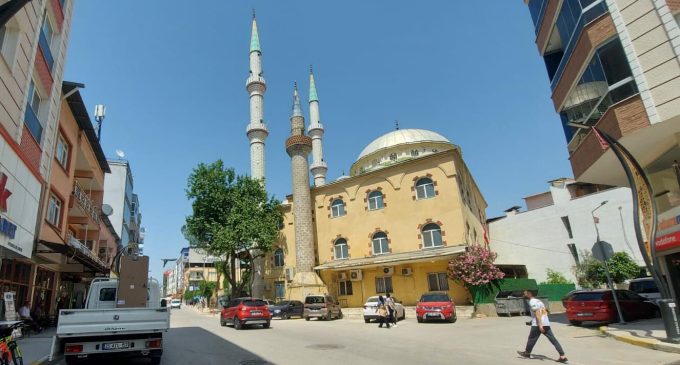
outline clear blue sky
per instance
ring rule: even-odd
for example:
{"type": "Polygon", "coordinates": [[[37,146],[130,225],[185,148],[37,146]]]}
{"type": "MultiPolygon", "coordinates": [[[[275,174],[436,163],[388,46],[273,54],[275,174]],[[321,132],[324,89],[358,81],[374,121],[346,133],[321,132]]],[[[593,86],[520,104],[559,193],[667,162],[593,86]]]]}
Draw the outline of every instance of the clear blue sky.
{"type": "Polygon", "coordinates": [[[87,84],[82,93],[91,113],[97,103],[107,104],[107,114],[102,134],[103,149],[112,158],[116,149],[124,150],[133,170],[135,192],[139,193],[146,235],[145,251],[151,258],[153,275],[161,276],[161,257],[177,257],[185,243],[179,230],[191,210],[185,195],[186,179],[194,166],[221,158],[241,174],[249,173],[249,145],[244,131],[249,120],[248,94],[245,90],[252,7],[256,8],[268,90],[265,97],[265,117],[271,130],[266,149],[268,190],[281,200],[291,190],[290,163],[283,144],[289,132],[293,80],[297,80],[304,96],[308,92],[308,64],[314,64],[323,122],[326,128],[324,145],[330,180],[346,172],[366,144],[392,129],[397,118],[402,128],[422,128],[437,131],[462,147],[463,155],[489,205],[488,217],[500,215],[505,208],[521,203],[524,196],[546,190],[548,180],[571,175],[563,133],[551,103],[547,75],[536,48],[529,12],[522,0],[468,1],[231,1],[217,0],[183,1],[120,0],[76,2],[65,79],[87,84]]]}

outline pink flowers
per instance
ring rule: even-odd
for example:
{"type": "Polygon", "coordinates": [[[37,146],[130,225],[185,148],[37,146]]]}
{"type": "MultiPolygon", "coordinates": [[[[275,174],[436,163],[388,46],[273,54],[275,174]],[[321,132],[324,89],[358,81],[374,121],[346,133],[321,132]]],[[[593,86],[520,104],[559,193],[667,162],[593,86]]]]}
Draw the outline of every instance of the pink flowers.
{"type": "Polygon", "coordinates": [[[449,262],[448,273],[451,279],[461,282],[467,287],[474,287],[486,285],[495,280],[502,279],[504,275],[494,264],[497,255],[486,247],[476,244],[469,246],[467,251],[449,262]]]}

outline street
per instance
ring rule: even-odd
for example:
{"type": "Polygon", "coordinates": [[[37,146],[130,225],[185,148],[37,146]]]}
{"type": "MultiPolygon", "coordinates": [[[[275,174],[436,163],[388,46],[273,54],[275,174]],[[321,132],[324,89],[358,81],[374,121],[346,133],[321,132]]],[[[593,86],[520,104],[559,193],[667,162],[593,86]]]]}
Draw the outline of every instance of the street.
{"type": "MultiPolygon", "coordinates": [[[[217,316],[201,315],[189,307],[172,311],[172,328],[165,338],[163,364],[168,365],[202,364],[308,364],[321,362],[331,364],[446,364],[456,363],[465,364],[524,364],[536,361],[518,358],[515,351],[523,349],[529,329],[524,323],[527,317],[468,319],[460,319],[454,324],[444,323],[418,324],[413,317],[400,322],[397,328],[378,328],[376,323],[366,324],[361,320],[345,319],[329,322],[294,320],[274,320],[270,329],[251,328],[237,331],[230,327],[220,327],[217,316]]],[[[641,348],[603,337],[593,328],[578,328],[560,323],[553,323],[554,332],[564,347],[571,364],[664,364],[679,363],[679,355],[641,348]]],[[[536,359],[551,362],[558,356],[546,338],[541,338],[533,353],[536,359]]],[[[554,315],[554,322],[561,322],[560,315],[554,315]]],[[[133,364],[145,364],[145,361],[134,361],[133,364]]]]}

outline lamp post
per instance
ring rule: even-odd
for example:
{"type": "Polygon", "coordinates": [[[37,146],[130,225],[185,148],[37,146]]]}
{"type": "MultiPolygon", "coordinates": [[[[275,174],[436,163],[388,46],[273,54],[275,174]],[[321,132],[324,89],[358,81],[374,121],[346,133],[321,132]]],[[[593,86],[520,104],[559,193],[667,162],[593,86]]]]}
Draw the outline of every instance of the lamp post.
{"type": "Polygon", "coordinates": [[[99,142],[101,138],[101,128],[103,121],[105,117],[106,108],[103,104],[99,104],[95,106],[95,110],[94,115],[95,115],[95,119],[98,125],[97,128],[97,138],[99,142]]]}
{"type": "Polygon", "coordinates": [[[622,314],[621,308],[618,300],[616,291],[611,278],[607,261],[609,259],[605,253],[604,249],[603,244],[600,239],[599,229],[598,228],[599,218],[594,215],[595,212],[609,202],[606,200],[600,203],[601,204],[591,211],[591,216],[592,216],[596,232],[596,244],[600,252],[604,266],[608,285],[612,292],[612,296],[616,307],[619,319],[619,324],[626,324],[622,314]]]}

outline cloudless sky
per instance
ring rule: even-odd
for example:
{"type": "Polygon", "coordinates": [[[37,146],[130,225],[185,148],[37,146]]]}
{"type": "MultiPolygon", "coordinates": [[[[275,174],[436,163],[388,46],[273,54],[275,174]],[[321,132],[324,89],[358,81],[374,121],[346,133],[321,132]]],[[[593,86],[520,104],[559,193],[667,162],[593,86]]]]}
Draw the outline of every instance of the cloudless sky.
{"type": "Polygon", "coordinates": [[[249,145],[245,132],[249,119],[249,99],[244,84],[249,71],[248,58],[252,7],[256,9],[267,87],[264,109],[270,132],[266,147],[267,190],[281,200],[291,191],[290,162],[283,144],[289,132],[293,80],[297,80],[307,101],[309,65],[313,63],[320,102],[321,119],[325,126],[324,152],[329,168],[329,181],[346,172],[368,142],[394,129],[395,118],[402,128],[421,128],[436,131],[462,147],[464,158],[489,205],[487,216],[500,216],[505,208],[522,203],[521,197],[547,190],[547,180],[572,176],[562,129],[552,106],[547,75],[534,43],[535,37],[528,10],[522,0],[462,1],[329,1],[120,0],[76,1],[65,79],[86,84],[81,93],[91,113],[98,102],[108,106],[101,139],[106,155],[115,158],[115,149],[122,149],[130,162],[146,230],[145,253],[151,257],[153,276],[161,277],[161,258],[175,258],[186,244],[179,230],[192,209],[185,195],[186,179],[198,162],[211,162],[220,158],[241,174],[250,174],[249,145]]]}

